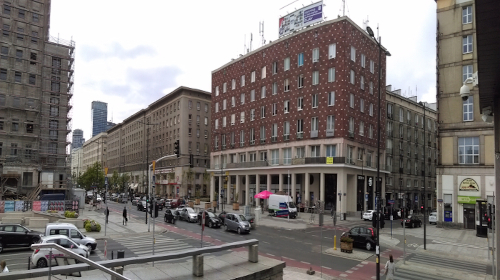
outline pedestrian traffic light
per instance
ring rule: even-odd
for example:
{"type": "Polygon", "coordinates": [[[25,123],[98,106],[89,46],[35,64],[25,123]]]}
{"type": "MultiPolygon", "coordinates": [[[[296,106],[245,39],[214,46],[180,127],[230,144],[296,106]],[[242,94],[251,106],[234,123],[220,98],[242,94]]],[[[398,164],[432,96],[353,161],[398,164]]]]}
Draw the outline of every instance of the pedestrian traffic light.
{"type": "Polygon", "coordinates": [[[180,156],[180,144],[179,140],[176,140],[174,143],[174,154],[176,154],[179,159],[180,156]]]}
{"type": "Polygon", "coordinates": [[[486,219],[487,217],[488,228],[491,229],[492,229],[492,204],[490,203],[488,203],[488,210],[487,215],[485,212],[486,219]]]}
{"type": "Polygon", "coordinates": [[[194,164],[194,159],[193,154],[190,154],[189,158],[189,162],[190,168],[193,168],[194,164]]]}
{"type": "Polygon", "coordinates": [[[155,217],[156,219],[158,216],[158,210],[159,212],[157,204],[154,211],[155,217]]]}

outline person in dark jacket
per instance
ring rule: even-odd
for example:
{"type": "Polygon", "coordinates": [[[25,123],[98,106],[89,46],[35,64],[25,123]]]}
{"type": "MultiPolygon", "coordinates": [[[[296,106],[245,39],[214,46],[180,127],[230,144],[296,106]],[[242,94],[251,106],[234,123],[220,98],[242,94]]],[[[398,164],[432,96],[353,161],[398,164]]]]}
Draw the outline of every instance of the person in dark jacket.
{"type": "Polygon", "coordinates": [[[127,212],[126,205],[123,210],[123,225],[124,225],[126,226],[128,221],[127,214],[127,212]]]}

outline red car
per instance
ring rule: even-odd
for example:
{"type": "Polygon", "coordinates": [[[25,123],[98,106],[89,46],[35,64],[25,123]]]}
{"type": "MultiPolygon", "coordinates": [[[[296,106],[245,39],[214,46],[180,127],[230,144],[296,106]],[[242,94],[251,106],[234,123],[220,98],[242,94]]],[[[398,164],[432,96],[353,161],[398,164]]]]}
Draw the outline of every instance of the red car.
{"type": "Polygon", "coordinates": [[[170,202],[170,207],[171,209],[175,209],[178,208],[181,203],[181,200],[179,199],[172,199],[170,202]]]}

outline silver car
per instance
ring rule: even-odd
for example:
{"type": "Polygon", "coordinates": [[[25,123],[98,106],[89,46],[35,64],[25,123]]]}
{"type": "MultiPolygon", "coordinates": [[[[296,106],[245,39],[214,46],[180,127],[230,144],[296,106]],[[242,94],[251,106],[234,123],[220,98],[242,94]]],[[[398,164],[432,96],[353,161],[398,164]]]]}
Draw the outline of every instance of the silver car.
{"type": "Polygon", "coordinates": [[[232,213],[228,213],[225,217],[224,222],[224,227],[226,231],[232,230],[238,232],[238,234],[242,234],[244,232],[249,233],[251,225],[250,224],[247,220],[244,215],[232,213]]]}
{"type": "Polygon", "coordinates": [[[186,208],[178,209],[179,214],[179,218],[185,220],[189,222],[197,222],[197,214],[193,209],[189,207],[184,207],[186,208]]]}

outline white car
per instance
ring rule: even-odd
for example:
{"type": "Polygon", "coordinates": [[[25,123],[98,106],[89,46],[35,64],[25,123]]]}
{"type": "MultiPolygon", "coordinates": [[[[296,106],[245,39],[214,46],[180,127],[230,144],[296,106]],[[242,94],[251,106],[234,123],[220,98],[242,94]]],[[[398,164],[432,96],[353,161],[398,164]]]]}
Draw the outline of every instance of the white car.
{"type": "MultiPolygon", "coordinates": [[[[41,242],[42,244],[49,243],[54,243],[59,245],[65,248],[69,249],[83,257],[88,258],[89,252],[87,247],[83,245],[79,245],[66,236],[62,235],[43,236],[41,242]]],[[[42,249],[35,249],[31,257],[31,262],[35,267],[40,268],[48,267],[48,260],[50,257],[50,248],[44,248],[42,249]]],[[[54,257],[65,256],[64,253],[56,249],[52,249],[52,257],[51,266],[57,265],[54,257]]]]}
{"type": "Polygon", "coordinates": [[[429,216],[429,223],[432,224],[437,224],[437,212],[431,212],[429,216]]]}
{"type": "Polygon", "coordinates": [[[98,193],[96,196],[96,200],[98,201],[102,201],[102,199],[100,195],[98,193]]]}
{"type": "Polygon", "coordinates": [[[363,213],[363,220],[369,220],[371,221],[373,217],[373,212],[374,214],[375,210],[368,210],[368,211],[363,213]]]}

